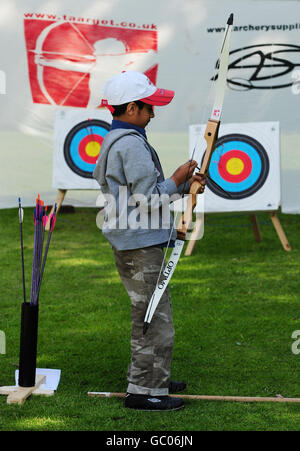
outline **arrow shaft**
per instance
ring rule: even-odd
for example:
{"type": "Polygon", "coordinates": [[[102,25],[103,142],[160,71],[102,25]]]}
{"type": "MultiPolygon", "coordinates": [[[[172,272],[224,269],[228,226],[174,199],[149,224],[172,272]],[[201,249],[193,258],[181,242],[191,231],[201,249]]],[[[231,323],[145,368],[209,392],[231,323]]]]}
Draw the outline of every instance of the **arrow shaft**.
{"type": "Polygon", "coordinates": [[[24,303],[26,302],[26,298],[25,279],[24,258],[24,254],[23,237],[23,231],[22,227],[23,221],[23,210],[20,205],[19,208],[19,214],[20,230],[20,234],[21,252],[22,272],[23,291],[23,297],[24,303]]]}
{"type": "MultiPolygon", "coordinates": [[[[233,396],[211,395],[188,395],[180,393],[180,398],[185,399],[197,400],[212,401],[218,401],[241,402],[267,402],[290,403],[300,403],[300,398],[287,398],[279,396],[273,397],[269,397],[233,396]]],[[[109,392],[88,392],[88,396],[93,397],[99,397],[103,398],[112,397],[125,398],[127,393],[109,392]]],[[[178,394],[171,394],[168,396],[174,397],[178,397],[178,394]]]]}

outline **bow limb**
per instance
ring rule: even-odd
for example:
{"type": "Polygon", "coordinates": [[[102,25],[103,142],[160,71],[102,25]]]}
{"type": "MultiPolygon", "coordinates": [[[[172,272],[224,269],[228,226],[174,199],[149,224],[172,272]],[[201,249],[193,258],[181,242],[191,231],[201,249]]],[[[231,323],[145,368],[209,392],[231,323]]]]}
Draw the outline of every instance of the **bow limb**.
{"type": "MultiPolygon", "coordinates": [[[[208,174],[211,158],[213,153],[218,135],[223,104],[227,77],[229,56],[229,47],[231,30],[233,22],[233,14],[231,14],[228,19],[223,41],[222,44],[219,65],[218,79],[217,83],[215,101],[212,110],[211,116],[207,123],[206,129],[204,135],[207,145],[200,171],[196,174],[206,178],[208,174]]],[[[178,238],[185,240],[189,227],[192,222],[193,211],[197,202],[197,194],[204,192],[199,181],[194,181],[191,185],[186,209],[182,216],[178,226],[177,233],[178,238]]]]}

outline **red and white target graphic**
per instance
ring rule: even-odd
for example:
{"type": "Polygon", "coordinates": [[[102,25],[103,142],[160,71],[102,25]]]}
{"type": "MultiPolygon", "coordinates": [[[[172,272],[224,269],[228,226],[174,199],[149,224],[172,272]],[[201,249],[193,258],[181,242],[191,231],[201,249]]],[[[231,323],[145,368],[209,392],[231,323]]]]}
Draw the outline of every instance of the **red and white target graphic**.
{"type": "MultiPolygon", "coordinates": [[[[211,159],[204,198],[204,211],[209,212],[244,211],[275,210],[280,206],[280,158],[279,135],[279,122],[263,122],[256,123],[221,124],[218,138],[211,159]]],[[[190,155],[201,164],[206,147],[204,136],[206,124],[190,126],[190,155]],[[196,151],[193,156],[194,148],[196,151]]]]}
{"type": "Polygon", "coordinates": [[[24,25],[29,76],[32,98],[34,103],[89,108],[97,108],[101,101],[101,89],[105,81],[112,76],[124,70],[138,70],[144,72],[155,85],[158,66],[157,62],[157,30],[129,29],[111,26],[111,27],[65,21],[26,19],[24,25]]]}

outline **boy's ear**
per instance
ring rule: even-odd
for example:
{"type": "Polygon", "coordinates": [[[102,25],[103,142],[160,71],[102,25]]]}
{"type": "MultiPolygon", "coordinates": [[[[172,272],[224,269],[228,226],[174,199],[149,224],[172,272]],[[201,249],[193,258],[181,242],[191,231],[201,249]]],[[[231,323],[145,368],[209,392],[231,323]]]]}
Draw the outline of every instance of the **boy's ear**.
{"type": "Polygon", "coordinates": [[[126,112],[130,115],[134,114],[136,110],[137,106],[135,102],[131,102],[129,103],[128,104],[126,110],[126,112]]]}

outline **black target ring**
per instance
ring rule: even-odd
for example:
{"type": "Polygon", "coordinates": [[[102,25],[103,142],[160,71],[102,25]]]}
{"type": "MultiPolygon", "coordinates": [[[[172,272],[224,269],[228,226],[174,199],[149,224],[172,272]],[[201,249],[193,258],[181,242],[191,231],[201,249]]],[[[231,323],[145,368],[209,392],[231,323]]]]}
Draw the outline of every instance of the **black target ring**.
{"type": "Polygon", "coordinates": [[[85,178],[93,178],[93,171],[96,165],[96,162],[99,156],[103,139],[110,129],[110,124],[104,121],[96,119],[89,119],[79,123],[71,129],[65,139],[64,146],[64,157],[67,164],[72,171],[78,175],[85,178]]]}
{"type": "Polygon", "coordinates": [[[238,134],[235,133],[222,136],[216,142],[215,148],[212,155],[207,182],[207,185],[212,192],[220,197],[228,199],[228,196],[222,190],[230,194],[230,199],[244,199],[256,193],[263,185],[268,177],[270,165],[268,155],[264,147],[255,139],[248,135],[238,134]],[[218,185],[223,189],[218,189],[218,185]]]}

